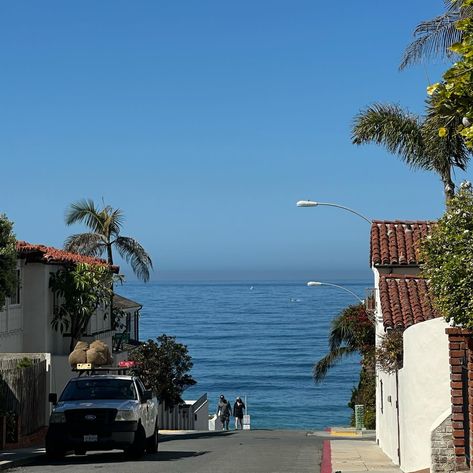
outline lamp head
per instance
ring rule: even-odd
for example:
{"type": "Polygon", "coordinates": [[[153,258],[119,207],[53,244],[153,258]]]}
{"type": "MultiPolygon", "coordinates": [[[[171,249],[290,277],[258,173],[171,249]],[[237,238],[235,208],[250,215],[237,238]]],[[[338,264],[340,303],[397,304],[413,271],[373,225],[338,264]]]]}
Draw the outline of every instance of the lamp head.
{"type": "Polygon", "coordinates": [[[302,200],[297,202],[297,207],[316,207],[318,204],[318,202],[307,200],[302,200]]]}
{"type": "Polygon", "coordinates": [[[315,281],[309,281],[307,284],[308,287],[317,286],[321,286],[322,284],[321,282],[315,281]]]}

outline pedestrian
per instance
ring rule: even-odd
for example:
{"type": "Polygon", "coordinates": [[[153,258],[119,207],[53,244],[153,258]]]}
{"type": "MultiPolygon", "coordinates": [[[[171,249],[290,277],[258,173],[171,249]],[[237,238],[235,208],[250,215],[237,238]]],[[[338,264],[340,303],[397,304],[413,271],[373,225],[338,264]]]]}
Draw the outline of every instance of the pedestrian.
{"type": "Polygon", "coordinates": [[[243,429],[243,425],[242,423],[243,419],[244,411],[246,407],[244,403],[241,399],[240,397],[237,397],[233,407],[233,415],[235,418],[235,430],[239,429],[243,429]]]}
{"type": "Polygon", "coordinates": [[[220,399],[217,408],[217,415],[219,418],[222,424],[222,430],[229,430],[229,422],[231,414],[231,410],[230,403],[225,399],[224,394],[220,395],[220,399]]]}

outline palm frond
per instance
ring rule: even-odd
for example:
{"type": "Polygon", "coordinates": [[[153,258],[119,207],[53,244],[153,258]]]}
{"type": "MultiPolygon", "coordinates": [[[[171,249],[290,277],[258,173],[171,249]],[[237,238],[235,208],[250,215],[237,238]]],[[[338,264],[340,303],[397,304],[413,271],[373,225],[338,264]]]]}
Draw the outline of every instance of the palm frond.
{"type": "Polygon", "coordinates": [[[120,236],[115,239],[115,244],[121,257],[131,264],[134,273],[139,279],[145,282],[149,281],[150,271],[153,267],[151,258],[140,244],[134,238],[120,236]]]}
{"type": "Polygon", "coordinates": [[[391,153],[397,155],[409,165],[416,168],[423,168],[425,164],[426,158],[424,153],[421,129],[421,123],[418,117],[410,114],[398,106],[389,104],[376,104],[372,105],[365,110],[360,112],[355,118],[352,130],[352,143],[358,145],[372,142],[383,146],[391,153]]]}
{"type": "Polygon", "coordinates": [[[114,209],[110,208],[108,212],[109,217],[108,218],[110,234],[113,235],[118,236],[125,219],[123,212],[120,208],[114,209]]]}
{"type": "Polygon", "coordinates": [[[450,49],[453,44],[462,40],[462,32],[456,29],[455,22],[461,19],[467,18],[473,15],[473,6],[463,6],[463,0],[444,0],[446,12],[432,19],[421,22],[415,29],[413,35],[416,39],[407,46],[398,70],[402,70],[412,65],[421,63],[424,60],[435,58],[442,60],[446,59],[450,60],[456,56],[450,49]]]}
{"type": "Polygon", "coordinates": [[[89,256],[93,256],[97,257],[102,255],[106,248],[106,243],[104,240],[102,235],[94,233],[84,233],[80,234],[76,234],[69,236],[66,240],[64,244],[64,250],[89,256]]]}
{"type": "Polygon", "coordinates": [[[462,170],[465,171],[471,156],[471,152],[466,147],[463,139],[457,130],[461,123],[461,117],[455,116],[448,118],[443,117],[438,114],[434,108],[430,108],[427,116],[424,122],[422,132],[424,136],[425,152],[431,158],[432,169],[443,175],[450,173],[451,167],[457,167],[462,170]],[[443,126],[447,131],[446,137],[439,137],[438,130],[443,126]]]}
{"type": "Polygon", "coordinates": [[[314,366],[313,371],[313,378],[316,383],[321,382],[325,377],[329,369],[335,365],[339,362],[345,357],[353,354],[357,351],[350,347],[340,347],[335,350],[331,351],[325,356],[318,361],[314,366]]]}
{"type": "Polygon", "coordinates": [[[89,199],[84,199],[71,204],[69,208],[66,212],[65,219],[66,225],[71,225],[75,223],[83,223],[95,233],[100,233],[103,229],[103,219],[99,210],[95,206],[93,200],[89,199]]]}
{"type": "Polygon", "coordinates": [[[460,31],[456,29],[455,23],[459,18],[459,13],[454,11],[449,11],[430,20],[421,22],[414,30],[414,36],[416,39],[409,44],[404,53],[403,57],[399,66],[400,71],[412,65],[421,63],[424,59],[428,60],[435,57],[441,59],[450,59],[454,54],[449,48],[455,43],[461,40],[462,35],[460,31]]]}

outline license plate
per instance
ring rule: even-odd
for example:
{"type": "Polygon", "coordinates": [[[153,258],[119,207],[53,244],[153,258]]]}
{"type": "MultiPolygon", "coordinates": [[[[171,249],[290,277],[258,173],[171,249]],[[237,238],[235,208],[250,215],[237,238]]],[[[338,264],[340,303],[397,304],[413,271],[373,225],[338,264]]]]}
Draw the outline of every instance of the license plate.
{"type": "Polygon", "coordinates": [[[84,442],[97,442],[98,440],[98,435],[84,435],[84,442]]]}

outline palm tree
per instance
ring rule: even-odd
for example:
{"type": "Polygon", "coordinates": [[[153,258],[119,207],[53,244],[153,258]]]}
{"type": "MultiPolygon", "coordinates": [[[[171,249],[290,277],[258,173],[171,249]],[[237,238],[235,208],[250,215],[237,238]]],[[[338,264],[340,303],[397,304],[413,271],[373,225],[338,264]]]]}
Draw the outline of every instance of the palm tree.
{"type": "Polygon", "coordinates": [[[444,187],[445,198],[447,202],[454,195],[455,187],[452,177],[453,168],[457,167],[462,170],[466,169],[470,156],[462,138],[456,131],[461,119],[454,117],[446,124],[429,102],[427,108],[427,116],[422,119],[405,111],[397,105],[374,104],[358,114],[355,118],[352,133],[352,142],[358,145],[373,142],[383,146],[390,152],[397,155],[413,168],[437,172],[440,177],[444,187]],[[445,132],[439,136],[439,128],[445,132]]]}
{"type": "Polygon", "coordinates": [[[112,248],[116,248],[121,257],[130,264],[134,273],[141,281],[148,282],[150,275],[150,271],[153,267],[151,258],[140,244],[133,238],[119,235],[125,218],[121,209],[114,209],[110,206],[105,206],[101,209],[97,208],[92,200],[85,199],[72,204],[66,213],[65,221],[68,226],[78,222],[84,223],[92,232],[71,235],[65,242],[65,250],[91,256],[100,256],[105,253],[109,264],[114,265],[112,248]]]}
{"type": "Polygon", "coordinates": [[[459,20],[473,16],[473,6],[465,6],[463,0],[444,0],[446,12],[432,19],[421,22],[415,29],[413,34],[415,38],[413,42],[409,44],[404,53],[399,69],[402,70],[409,66],[421,62],[424,58],[431,59],[429,58],[451,59],[454,54],[449,48],[455,43],[461,41],[462,37],[462,32],[455,27],[455,23],[459,20]]]}
{"type": "Polygon", "coordinates": [[[313,372],[313,376],[316,383],[321,382],[325,377],[329,369],[335,365],[345,357],[359,352],[363,358],[363,363],[365,370],[370,365],[374,368],[375,330],[374,325],[367,314],[363,304],[349,306],[340,313],[341,314],[332,320],[329,338],[329,353],[322,358],[314,365],[313,372]]]}

